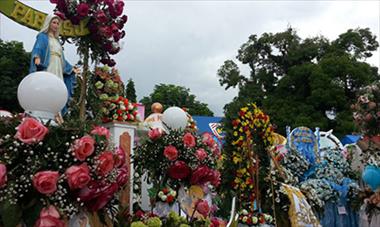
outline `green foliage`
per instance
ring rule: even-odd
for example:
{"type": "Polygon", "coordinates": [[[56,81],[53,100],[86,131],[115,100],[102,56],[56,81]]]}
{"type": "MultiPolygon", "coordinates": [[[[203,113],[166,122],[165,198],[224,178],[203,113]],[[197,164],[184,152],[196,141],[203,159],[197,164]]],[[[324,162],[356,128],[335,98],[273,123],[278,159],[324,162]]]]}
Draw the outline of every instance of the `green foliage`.
{"type": "Polygon", "coordinates": [[[180,86],[169,84],[160,84],[155,86],[154,91],[148,96],[143,97],[140,101],[142,103],[146,106],[146,117],[151,113],[150,106],[155,102],[159,102],[163,105],[164,109],[173,106],[177,106],[181,108],[185,107],[190,115],[213,116],[213,112],[209,109],[207,104],[201,102],[196,100],[196,96],[190,93],[190,89],[180,86]]]}
{"type": "Polygon", "coordinates": [[[18,85],[24,77],[28,74],[30,58],[30,53],[26,53],[21,42],[14,41],[6,42],[0,40],[0,89],[0,109],[4,109],[13,112],[22,112],[22,108],[19,106],[17,98],[17,89],[18,85]]]}
{"type": "Polygon", "coordinates": [[[129,79],[127,85],[126,84],[125,97],[129,100],[134,103],[138,102],[137,101],[137,97],[134,83],[132,79],[129,79]]]}
{"type": "Polygon", "coordinates": [[[6,227],[10,227],[17,226],[21,221],[22,212],[20,207],[16,204],[12,204],[8,202],[10,201],[4,201],[1,203],[0,210],[1,218],[3,226],[6,227]]]}
{"type": "Polygon", "coordinates": [[[275,33],[265,33],[260,36],[251,35],[248,41],[242,45],[238,52],[237,59],[242,63],[250,68],[250,76],[242,76],[236,63],[229,59],[218,69],[219,83],[227,89],[238,86],[239,94],[231,103],[225,106],[226,115],[230,115],[232,106],[239,106],[241,102],[256,102],[266,112],[271,116],[273,124],[277,125],[279,133],[285,134],[285,126],[296,127],[302,125],[312,128],[317,126],[324,130],[334,129],[334,133],[338,135],[350,133],[354,130],[350,105],[355,102],[355,95],[357,91],[372,82],[380,79],[377,68],[372,66],[365,62],[366,58],[372,56],[372,52],[376,50],[379,45],[375,37],[368,28],[364,29],[350,29],[331,42],[322,36],[305,39],[301,39],[291,27],[283,32],[275,33]],[[337,114],[336,121],[331,121],[325,115],[325,111],[335,107],[337,114]]]}

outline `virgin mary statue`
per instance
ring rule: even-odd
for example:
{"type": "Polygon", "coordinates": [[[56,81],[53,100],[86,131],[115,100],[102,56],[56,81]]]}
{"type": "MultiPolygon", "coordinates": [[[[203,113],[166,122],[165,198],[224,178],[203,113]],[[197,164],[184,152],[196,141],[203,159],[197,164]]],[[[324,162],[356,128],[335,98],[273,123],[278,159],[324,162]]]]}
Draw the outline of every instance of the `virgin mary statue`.
{"type": "MultiPolygon", "coordinates": [[[[62,47],[59,41],[59,29],[61,21],[60,17],[56,15],[47,15],[45,20],[43,26],[38,34],[31,54],[30,73],[37,71],[46,71],[51,73],[55,75],[59,78],[63,80],[67,88],[69,98],[73,96],[75,81],[75,75],[80,71],[68,63],[65,58],[63,52],[62,47]]],[[[62,112],[64,115],[67,111],[67,103],[62,112]]]]}

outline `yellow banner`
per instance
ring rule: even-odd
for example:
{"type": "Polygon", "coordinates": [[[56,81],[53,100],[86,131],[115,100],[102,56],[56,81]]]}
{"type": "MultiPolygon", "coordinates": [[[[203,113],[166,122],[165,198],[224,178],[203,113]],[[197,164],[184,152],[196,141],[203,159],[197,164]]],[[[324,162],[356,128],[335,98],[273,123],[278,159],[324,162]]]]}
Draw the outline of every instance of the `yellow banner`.
{"type": "MultiPolygon", "coordinates": [[[[45,19],[47,14],[32,8],[24,4],[17,0],[0,0],[0,12],[11,19],[18,23],[33,29],[39,31],[43,25],[45,19]]],[[[70,20],[66,20],[61,23],[60,29],[60,33],[62,36],[71,37],[83,36],[89,34],[89,30],[87,29],[87,25],[88,21],[82,20],[79,25],[73,25],[70,20]]]]}

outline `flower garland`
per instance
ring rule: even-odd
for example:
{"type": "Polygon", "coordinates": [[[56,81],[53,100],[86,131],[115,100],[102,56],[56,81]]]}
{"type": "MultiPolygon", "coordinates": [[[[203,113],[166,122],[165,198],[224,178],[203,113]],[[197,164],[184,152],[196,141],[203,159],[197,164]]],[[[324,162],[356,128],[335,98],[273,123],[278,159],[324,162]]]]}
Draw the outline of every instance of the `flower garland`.
{"type": "Polygon", "coordinates": [[[70,20],[74,25],[78,25],[81,20],[88,20],[87,27],[90,31],[89,35],[82,37],[73,37],[72,39],[77,42],[78,48],[89,47],[91,51],[91,56],[94,61],[100,60],[104,64],[111,66],[113,66],[117,63],[109,56],[116,54],[120,51],[119,41],[125,36],[125,31],[123,31],[124,24],[126,23],[128,18],[126,15],[122,15],[124,6],[124,1],[120,0],[79,0],[75,1],[69,0],[50,0],[51,3],[56,4],[55,10],[57,15],[64,19],[66,18],[70,20]]]}
{"type": "Polygon", "coordinates": [[[273,218],[271,215],[262,213],[256,213],[256,214],[248,212],[246,209],[244,209],[238,212],[239,216],[239,217],[238,221],[243,224],[250,226],[248,227],[260,226],[264,224],[265,224],[269,225],[273,223],[273,218]]]}
{"type": "MultiPolygon", "coordinates": [[[[6,203],[11,212],[16,212],[20,214],[19,218],[24,218],[29,221],[35,221],[38,217],[30,210],[24,210],[26,203],[37,209],[41,209],[40,219],[38,223],[42,223],[46,218],[45,213],[55,214],[57,227],[61,216],[68,218],[81,211],[97,211],[114,205],[117,201],[116,193],[127,183],[128,171],[125,162],[125,153],[120,149],[115,150],[109,143],[110,133],[106,128],[97,126],[88,132],[78,129],[67,129],[63,127],[52,127],[44,125],[34,118],[25,117],[25,118],[14,118],[6,120],[0,119],[0,126],[6,133],[0,137],[0,202],[6,203]]],[[[2,220],[10,218],[5,215],[8,211],[4,209],[2,215],[2,220]]],[[[33,222],[27,225],[32,226],[33,222]]]]}

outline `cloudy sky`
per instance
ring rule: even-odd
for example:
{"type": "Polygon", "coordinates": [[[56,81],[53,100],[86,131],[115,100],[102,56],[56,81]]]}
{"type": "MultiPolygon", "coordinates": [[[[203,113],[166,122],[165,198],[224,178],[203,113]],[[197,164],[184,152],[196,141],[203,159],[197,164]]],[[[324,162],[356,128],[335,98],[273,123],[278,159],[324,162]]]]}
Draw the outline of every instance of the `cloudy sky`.
{"type": "MultiPolygon", "coordinates": [[[[135,83],[138,99],[148,95],[152,92],[155,85],[161,83],[174,84],[187,87],[202,102],[207,103],[216,116],[223,116],[223,106],[230,101],[237,93],[236,89],[226,91],[219,84],[216,72],[226,59],[235,59],[238,48],[248,39],[249,35],[283,31],[289,26],[294,27],[302,38],[322,35],[330,39],[336,39],[338,35],[346,31],[350,28],[369,27],[374,34],[379,38],[380,20],[380,1],[372,1],[252,1],[165,1],[155,0],[145,1],[141,0],[131,1],[125,0],[125,13],[130,17],[125,27],[127,35],[122,42],[122,51],[115,57],[117,66],[125,82],[131,77],[135,83]]],[[[26,50],[31,51],[37,32],[17,24],[1,14],[0,19],[0,38],[7,41],[12,40],[22,41],[26,50]]],[[[20,0],[26,4],[47,13],[52,11],[53,7],[48,0],[20,0]]],[[[74,46],[65,44],[65,57],[72,63],[76,63],[78,59],[74,46]]],[[[380,51],[367,61],[373,65],[379,66],[379,59],[380,51]]]]}

